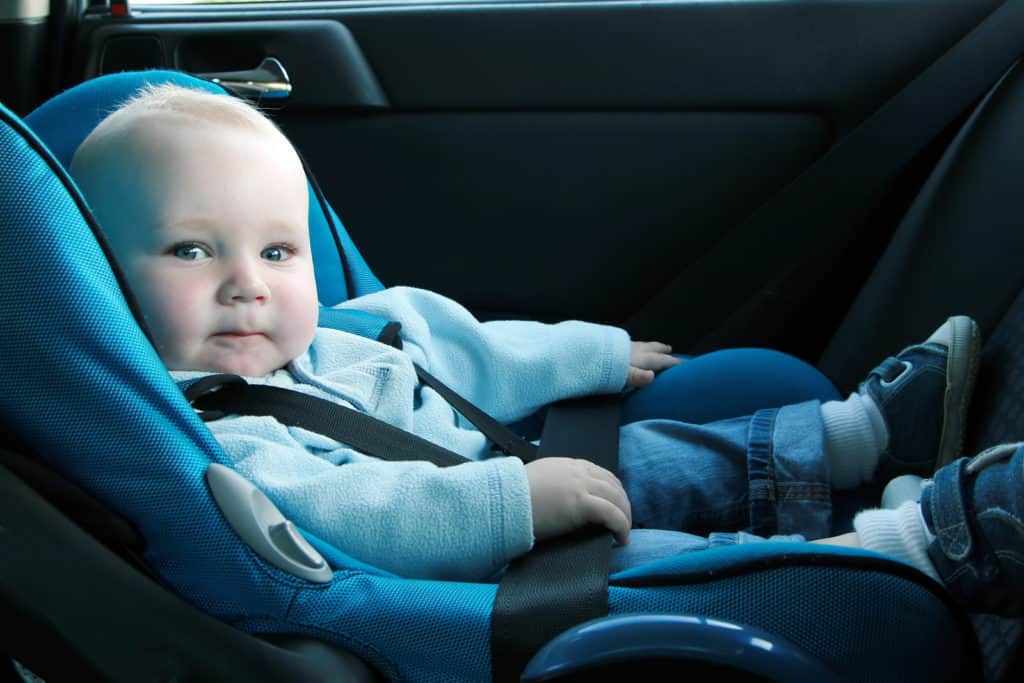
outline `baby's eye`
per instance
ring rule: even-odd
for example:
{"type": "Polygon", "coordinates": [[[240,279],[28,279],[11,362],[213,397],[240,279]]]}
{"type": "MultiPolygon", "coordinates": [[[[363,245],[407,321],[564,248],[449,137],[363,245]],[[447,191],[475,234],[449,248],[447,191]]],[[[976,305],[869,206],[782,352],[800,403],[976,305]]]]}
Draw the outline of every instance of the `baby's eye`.
{"type": "Polygon", "coordinates": [[[290,258],[294,253],[295,250],[285,245],[275,245],[264,248],[261,252],[261,258],[270,261],[284,261],[290,258]]]}
{"type": "Polygon", "coordinates": [[[195,243],[184,243],[173,246],[170,251],[172,255],[176,258],[184,260],[197,260],[211,256],[210,251],[202,245],[195,243]]]}

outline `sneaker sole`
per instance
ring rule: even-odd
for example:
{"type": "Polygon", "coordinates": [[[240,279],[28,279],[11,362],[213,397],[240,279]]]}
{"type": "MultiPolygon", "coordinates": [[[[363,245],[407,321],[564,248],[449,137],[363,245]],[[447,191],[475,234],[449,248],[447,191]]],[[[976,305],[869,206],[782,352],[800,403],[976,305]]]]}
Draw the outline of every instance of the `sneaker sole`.
{"type": "Polygon", "coordinates": [[[946,373],[947,383],[944,401],[944,412],[943,427],[935,467],[936,471],[961,456],[964,443],[964,430],[968,408],[972,396],[980,362],[980,332],[975,321],[965,315],[950,318],[953,327],[952,336],[948,353],[946,373]]]}

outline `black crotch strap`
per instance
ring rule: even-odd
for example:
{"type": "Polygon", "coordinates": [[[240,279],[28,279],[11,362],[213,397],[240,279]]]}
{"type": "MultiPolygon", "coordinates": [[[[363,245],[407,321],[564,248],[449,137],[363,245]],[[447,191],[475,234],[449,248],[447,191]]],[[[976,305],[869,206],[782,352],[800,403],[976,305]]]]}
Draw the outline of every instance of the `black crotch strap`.
{"type": "Polygon", "coordinates": [[[273,417],[284,425],[302,428],[334,439],[359,451],[383,460],[396,461],[424,460],[443,467],[467,463],[468,459],[418,436],[341,404],[297,391],[280,387],[248,384],[241,376],[226,374],[206,376],[186,388],[185,396],[201,418],[208,422],[231,414],[273,417]]]}
{"type": "MultiPolygon", "coordinates": [[[[495,683],[513,683],[518,680],[528,662],[545,643],[572,626],[608,614],[609,561],[613,537],[606,529],[591,525],[570,534],[538,543],[531,552],[514,560],[499,583],[491,621],[492,679],[495,683]]],[[[555,403],[550,407],[542,435],[539,457],[564,456],[587,459],[613,472],[617,472],[621,405],[617,396],[594,396],[555,403]]]]}

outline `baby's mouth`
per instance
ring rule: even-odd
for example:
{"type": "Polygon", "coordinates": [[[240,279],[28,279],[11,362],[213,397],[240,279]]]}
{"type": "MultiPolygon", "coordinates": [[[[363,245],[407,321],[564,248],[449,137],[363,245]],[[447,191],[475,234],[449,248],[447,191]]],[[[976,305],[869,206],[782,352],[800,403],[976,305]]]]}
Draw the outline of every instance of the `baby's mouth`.
{"type": "Polygon", "coordinates": [[[215,338],[237,339],[239,340],[266,336],[264,333],[251,331],[225,331],[223,332],[219,332],[212,335],[215,338]]]}

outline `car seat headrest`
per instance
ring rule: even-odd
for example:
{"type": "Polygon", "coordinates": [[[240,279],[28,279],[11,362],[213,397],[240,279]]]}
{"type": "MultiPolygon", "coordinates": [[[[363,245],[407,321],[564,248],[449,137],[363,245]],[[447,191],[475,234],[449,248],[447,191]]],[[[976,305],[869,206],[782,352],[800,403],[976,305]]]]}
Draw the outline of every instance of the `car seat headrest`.
{"type": "Polygon", "coordinates": [[[174,71],[151,71],[147,72],[127,72],[108,75],[90,80],[63,92],[45,102],[25,117],[25,122],[43,141],[64,167],[68,168],[75,152],[84,140],[99,123],[123,102],[127,100],[143,87],[150,84],[174,84],[185,87],[202,89],[217,94],[226,94],[225,90],[214,83],[174,71]]]}

